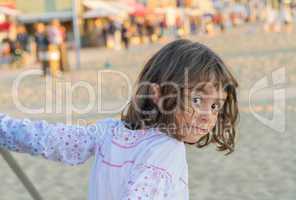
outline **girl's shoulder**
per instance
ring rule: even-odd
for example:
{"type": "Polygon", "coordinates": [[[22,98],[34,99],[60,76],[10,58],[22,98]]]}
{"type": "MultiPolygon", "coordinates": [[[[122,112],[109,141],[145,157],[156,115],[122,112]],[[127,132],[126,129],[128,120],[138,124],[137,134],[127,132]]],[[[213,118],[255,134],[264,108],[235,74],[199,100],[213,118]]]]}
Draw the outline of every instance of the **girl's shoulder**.
{"type": "Polygon", "coordinates": [[[124,122],[120,119],[106,118],[108,119],[99,120],[96,122],[98,130],[102,133],[107,134],[109,139],[112,144],[119,148],[127,150],[134,149],[138,149],[138,151],[142,151],[151,154],[157,154],[158,157],[166,157],[171,154],[178,152],[178,154],[185,154],[185,146],[183,142],[179,141],[172,137],[162,132],[155,128],[135,130],[132,130],[126,127],[124,122]]]}
{"type": "Polygon", "coordinates": [[[107,118],[107,119],[97,121],[98,126],[102,132],[106,132],[112,139],[112,143],[122,148],[127,149],[139,147],[143,145],[152,149],[166,149],[170,150],[177,149],[184,149],[184,143],[177,140],[162,132],[155,128],[145,129],[134,130],[127,128],[126,124],[122,120],[118,119],[107,118]]]}
{"type": "Polygon", "coordinates": [[[109,158],[108,154],[111,156],[109,161],[117,163],[124,163],[128,160],[133,162],[134,166],[141,165],[154,166],[160,169],[166,170],[172,173],[180,173],[180,170],[187,168],[186,151],[184,143],[175,139],[160,131],[156,129],[133,130],[126,128],[125,124],[121,120],[108,118],[110,119],[99,120],[98,123],[106,128],[108,135],[105,139],[105,145],[102,146],[100,150],[105,153],[105,159],[109,158]],[[116,156],[112,154],[116,152],[116,156]]]}

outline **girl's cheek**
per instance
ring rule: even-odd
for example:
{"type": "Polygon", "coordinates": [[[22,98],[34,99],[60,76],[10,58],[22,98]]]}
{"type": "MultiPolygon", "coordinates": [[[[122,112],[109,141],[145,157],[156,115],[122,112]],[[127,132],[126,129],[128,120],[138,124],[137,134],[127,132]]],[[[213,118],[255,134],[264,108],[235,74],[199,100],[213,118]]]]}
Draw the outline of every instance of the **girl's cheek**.
{"type": "Polygon", "coordinates": [[[212,128],[216,125],[218,119],[218,115],[214,115],[216,116],[213,116],[210,124],[212,125],[210,126],[212,130],[212,128]]]}

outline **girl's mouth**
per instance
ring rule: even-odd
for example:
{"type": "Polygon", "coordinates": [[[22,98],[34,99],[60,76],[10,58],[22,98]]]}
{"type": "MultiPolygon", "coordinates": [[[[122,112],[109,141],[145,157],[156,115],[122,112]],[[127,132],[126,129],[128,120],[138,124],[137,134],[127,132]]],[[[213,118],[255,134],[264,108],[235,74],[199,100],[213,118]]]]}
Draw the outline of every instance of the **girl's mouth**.
{"type": "Polygon", "coordinates": [[[206,128],[201,128],[197,126],[188,126],[184,127],[187,132],[193,132],[201,134],[206,134],[210,131],[206,128]]]}
{"type": "Polygon", "coordinates": [[[208,131],[208,129],[201,128],[196,126],[193,126],[192,129],[195,129],[199,131],[197,132],[207,133],[208,131]]]}

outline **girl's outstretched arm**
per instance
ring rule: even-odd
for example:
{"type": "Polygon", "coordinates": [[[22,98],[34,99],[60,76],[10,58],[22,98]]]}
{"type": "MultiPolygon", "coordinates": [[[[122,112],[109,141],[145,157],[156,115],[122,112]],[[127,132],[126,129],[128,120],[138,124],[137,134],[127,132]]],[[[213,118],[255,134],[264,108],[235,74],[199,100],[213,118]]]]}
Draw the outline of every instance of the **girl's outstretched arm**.
{"type": "Polygon", "coordinates": [[[32,121],[28,119],[16,119],[4,114],[0,114],[0,148],[2,148],[17,152],[28,153],[32,155],[40,155],[47,159],[61,162],[72,165],[82,164],[92,155],[93,155],[99,142],[103,132],[100,128],[98,124],[91,126],[66,125],[61,123],[51,124],[43,120],[37,121],[32,121]]]}

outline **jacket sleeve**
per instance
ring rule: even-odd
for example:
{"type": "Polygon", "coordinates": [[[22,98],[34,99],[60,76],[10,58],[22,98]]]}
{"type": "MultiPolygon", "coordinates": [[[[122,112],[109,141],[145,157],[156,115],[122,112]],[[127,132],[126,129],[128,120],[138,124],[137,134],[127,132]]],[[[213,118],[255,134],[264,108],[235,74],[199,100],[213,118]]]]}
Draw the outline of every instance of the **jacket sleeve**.
{"type": "Polygon", "coordinates": [[[71,165],[76,165],[84,163],[89,157],[93,155],[97,146],[101,141],[107,129],[102,129],[103,121],[102,121],[90,126],[67,125],[60,123],[52,124],[43,120],[37,121],[32,121],[28,119],[16,119],[4,114],[0,114],[0,148],[23,153],[28,153],[32,155],[40,155],[47,159],[62,162],[71,165]]]}
{"type": "Polygon", "coordinates": [[[134,199],[151,200],[165,200],[172,199],[169,197],[172,192],[173,188],[173,182],[172,175],[168,173],[165,169],[162,169],[156,166],[151,165],[139,164],[134,168],[132,173],[128,181],[126,191],[121,200],[130,200],[134,199]]]}
{"type": "Polygon", "coordinates": [[[173,140],[163,140],[163,142],[156,141],[158,145],[153,144],[144,149],[148,149],[146,154],[142,154],[140,160],[131,168],[128,176],[124,194],[123,195],[121,200],[131,200],[135,199],[150,200],[179,200],[181,199],[186,200],[185,196],[188,194],[185,187],[180,187],[180,183],[179,178],[183,171],[185,165],[183,144],[182,146],[180,142],[170,142],[173,140]]]}

